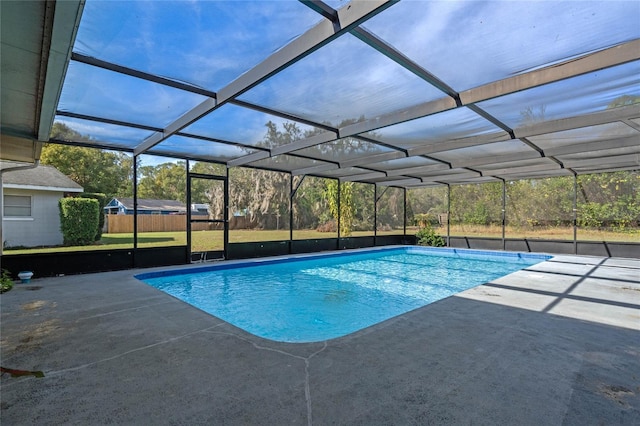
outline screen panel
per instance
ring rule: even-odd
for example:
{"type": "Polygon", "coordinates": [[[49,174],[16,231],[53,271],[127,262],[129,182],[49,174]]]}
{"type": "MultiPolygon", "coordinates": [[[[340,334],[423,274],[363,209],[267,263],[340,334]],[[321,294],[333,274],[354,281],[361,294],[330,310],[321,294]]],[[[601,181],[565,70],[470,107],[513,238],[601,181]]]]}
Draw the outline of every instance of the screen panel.
{"type": "Polygon", "coordinates": [[[114,63],[212,90],[218,90],[258,63],[271,53],[302,33],[322,19],[319,15],[299,2],[271,2],[246,0],[241,2],[221,2],[217,1],[191,2],[178,1],[144,2],[88,1],[84,6],[83,15],[74,47],[74,51],[114,63]]]}
{"type": "Polygon", "coordinates": [[[402,1],[366,22],[365,26],[458,91],[462,91],[560,61],[640,37],[640,28],[637,24],[638,5],[633,2],[618,1],[608,2],[575,1],[567,2],[450,2],[402,1]],[[527,54],[520,54],[525,49],[527,54]]]}
{"type": "Polygon", "coordinates": [[[290,113],[311,120],[339,127],[427,101],[442,97],[442,93],[426,82],[379,53],[350,34],[345,34],[242,95],[239,99],[277,110],[290,113]]]}

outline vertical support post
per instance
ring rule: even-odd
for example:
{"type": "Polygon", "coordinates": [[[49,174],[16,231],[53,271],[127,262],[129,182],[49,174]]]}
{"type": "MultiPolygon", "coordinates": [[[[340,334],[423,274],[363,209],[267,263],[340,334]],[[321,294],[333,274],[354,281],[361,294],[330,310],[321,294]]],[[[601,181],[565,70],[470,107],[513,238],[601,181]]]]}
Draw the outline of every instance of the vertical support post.
{"type": "Polygon", "coordinates": [[[577,245],[577,173],[573,173],[574,182],[573,189],[574,189],[573,196],[573,236],[574,254],[578,254],[577,245]]]}
{"type": "Polygon", "coordinates": [[[375,248],[377,241],[377,200],[377,184],[373,184],[374,186],[374,199],[373,197],[374,205],[374,217],[373,221],[374,229],[374,234],[373,245],[375,248]]]}
{"type": "Polygon", "coordinates": [[[223,228],[223,255],[224,259],[228,259],[229,233],[229,202],[230,198],[229,189],[229,168],[226,168],[226,174],[223,186],[224,188],[224,192],[223,221],[224,219],[223,228]]]}
{"type": "Polygon", "coordinates": [[[295,196],[294,191],[293,175],[290,172],[290,194],[289,217],[289,226],[290,230],[289,235],[289,254],[293,253],[292,252],[292,248],[294,219],[294,211],[293,207],[294,197],[295,196]]]}
{"type": "Polygon", "coordinates": [[[450,226],[451,206],[451,187],[448,183],[447,186],[447,246],[450,247],[450,226]]]}
{"type": "Polygon", "coordinates": [[[407,228],[407,191],[406,187],[404,188],[403,189],[403,206],[404,210],[403,215],[403,234],[406,240],[407,228]]]}
{"type": "Polygon", "coordinates": [[[506,240],[505,236],[506,218],[506,182],[503,178],[502,181],[502,245],[503,251],[506,251],[506,240]]]}
{"type": "MultiPolygon", "coordinates": [[[[133,229],[133,245],[134,253],[138,246],[138,223],[137,219],[138,213],[138,197],[137,193],[138,179],[138,167],[137,169],[138,161],[138,156],[134,154],[133,161],[133,202],[134,206],[133,229]]],[[[135,253],[134,258],[135,260],[135,253]]]]}
{"type": "Polygon", "coordinates": [[[192,189],[190,171],[190,165],[189,160],[186,160],[186,205],[187,209],[186,214],[186,228],[187,236],[186,234],[187,254],[186,262],[187,264],[191,263],[192,257],[192,247],[191,218],[192,220],[191,212],[191,208],[192,196],[191,191],[192,189]]]}
{"type": "Polygon", "coordinates": [[[340,249],[341,244],[340,243],[341,234],[340,230],[341,220],[341,183],[339,179],[338,178],[337,185],[337,207],[338,212],[337,225],[337,249],[340,249]]]}

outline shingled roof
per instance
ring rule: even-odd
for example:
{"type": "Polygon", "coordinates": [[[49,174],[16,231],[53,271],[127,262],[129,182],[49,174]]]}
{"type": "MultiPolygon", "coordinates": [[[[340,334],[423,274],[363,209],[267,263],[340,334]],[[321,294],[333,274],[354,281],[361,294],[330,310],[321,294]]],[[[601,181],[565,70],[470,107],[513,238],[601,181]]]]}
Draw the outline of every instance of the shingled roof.
{"type": "MultiPolygon", "coordinates": [[[[38,189],[69,192],[83,192],[84,188],[72,180],[54,167],[47,165],[40,165],[31,169],[16,170],[3,173],[2,178],[3,187],[8,188],[23,188],[38,189]]],[[[3,170],[24,165],[24,163],[18,163],[2,161],[0,167],[3,170]]]]}
{"type": "MultiPolygon", "coordinates": [[[[186,212],[186,205],[180,201],[170,200],[142,199],[138,199],[138,210],[154,210],[175,211],[186,212]]],[[[116,198],[125,208],[129,210],[133,210],[134,208],[133,198],[128,198],[125,197],[121,198],[116,198]]]]}

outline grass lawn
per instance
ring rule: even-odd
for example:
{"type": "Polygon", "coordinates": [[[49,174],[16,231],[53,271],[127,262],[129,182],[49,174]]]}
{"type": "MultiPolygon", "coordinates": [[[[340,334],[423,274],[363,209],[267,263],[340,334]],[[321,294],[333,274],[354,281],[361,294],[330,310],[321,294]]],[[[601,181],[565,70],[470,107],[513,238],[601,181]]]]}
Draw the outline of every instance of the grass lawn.
{"type": "MultiPolygon", "coordinates": [[[[8,255],[15,254],[66,252],[106,249],[127,249],[133,247],[133,233],[124,233],[122,234],[103,234],[102,239],[95,244],[86,246],[58,247],[43,247],[11,250],[6,250],[2,253],[8,255]]],[[[560,228],[532,229],[518,229],[507,226],[506,233],[506,238],[516,238],[573,240],[573,228],[569,227],[560,228]]],[[[289,240],[289,230],[230,230],[228,242],[232,243],[289,240]]],[[[186,245],[186,232],[155,232],[138,234],[138,247],[156,247],[186,245]]],[[[578,229],[578,241],[599,241],[640,242],[640,230],[628,232],[615,232],[595,230],[578,229]]],[[[193,231],[192,236],[192,251],[206,251],[223,250],[223,231],[193,231]]],[[[502,238],[502,228],[498,226],[481,226],[465,225],[463,226],[451,226],[451,236],[485,237],[502,238]]],[[[313,230],[294,230],[294,240],[310,239],[337,238],[337,233],[323,233],[313,230]]],[[[373,236],[373,231],[355,231],[351,236],[373,236]]],[[[397,231],[381,231],[376,235],[402,235],[402,230],[397,231]]],[[[417,228],[407,228],[407,235],[414,235],[417,228]]],[[[442,235],[446,235],[446,227],[435,228],[442,235]]]]}
{"type": "MultiPolygon", "coordinates": [[[[101,240],[93,245],[83,246],[57,247],[44,247],[20,249],[6,249],[3,254],[49,253],[58,252],[68,252],[88,250],[95,250],[128,249],[133,247],[133,233],[119,233],[117,234],[103,234],[101,240]]],[[[288,230],[230,230],[229,235],[229,242],[233,243],[289,240],[290,235],[288,230]]],[[[187,244],[186,232],[153,232],[149,233],[140,233],[138,237],[138,247],[155,247],[178,246],[187,244]]],[[[211,251],[223,249],[223,231],[218,230],[214,231],[192,231],[192,251],[211,251]]],[[[324,233],[313,230],[294,230],[294,239],[309,239],[336,238],[338,233],[324,233]]],[[[352,233],[352,236],[373,236],[373,231],[357,231],[352,233]]],[[[403,233],[399,231],[380,231],[377,235],[398,235],[403,233]]]]}

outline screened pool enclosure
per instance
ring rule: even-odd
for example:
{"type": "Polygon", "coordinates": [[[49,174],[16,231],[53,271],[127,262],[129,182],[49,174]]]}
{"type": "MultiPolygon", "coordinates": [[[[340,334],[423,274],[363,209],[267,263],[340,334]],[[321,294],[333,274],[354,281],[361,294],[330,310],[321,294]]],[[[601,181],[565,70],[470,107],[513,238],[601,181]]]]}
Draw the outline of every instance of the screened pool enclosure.
{"type": "MultiPolygon", "coordinates": [[[[113,2],[88,0],[57,2],[2,2],[2,159],[26,162],[39,160],[43,142],[125,152],[134,163],[129,191],[138,206],[142,166],[168,162],[180,168],[185,189],[181,201],[185,205],[208,203],[206,220],[186,208],[184,238],[159,256],[182,260],[203,259],[208,251],[229,258],[415,242],[416,214],[427,214],[432,226],[453,246],[630,256],[638,256],[637,233],[616,242],[586,231],[597,228],[638,229],[640,146],[640,3],[633,1],[588,2],[576,1],[160,1],[113,2]],[[194,232],[204,226],[222,245],[194,246],[194,232]],[[244,240],[239,228],[278,230],[263,239],[244,240]],[[526,228],[563,226],[561,234],[537,235],[526,228]],[[615,219],[606,216],[607,205],[625,210],[615,219]],[[609,193],[596,176],[611,176],[609,193]],[[325,235],[318,237],[303,232],[324,227],[325,235]],[[530,194],[538,200],[529,205],[517,194],[530,194]],[[472,224],[486,226],[477,236],[472,224]],[[345,214],[344,202],[356,207],[345,214]],[[473,196],[475,184],[483,194],[473,196]]],[[[138,258],[137,265],[153,264],[159,248],[144,245],[141,214],[132,216],[132,240],[122,254],[123,259],[138,258]]]]}

